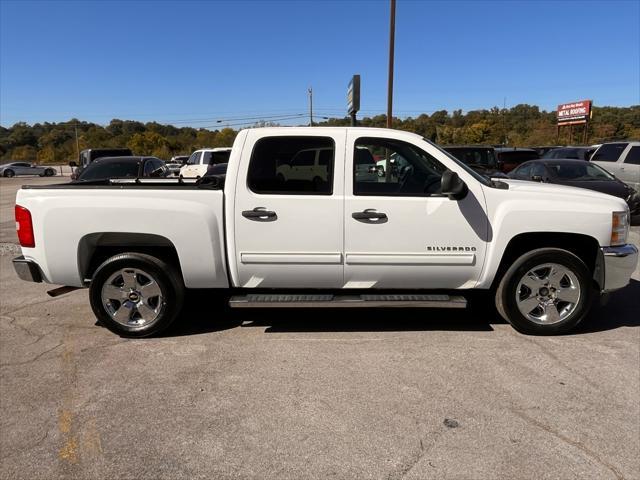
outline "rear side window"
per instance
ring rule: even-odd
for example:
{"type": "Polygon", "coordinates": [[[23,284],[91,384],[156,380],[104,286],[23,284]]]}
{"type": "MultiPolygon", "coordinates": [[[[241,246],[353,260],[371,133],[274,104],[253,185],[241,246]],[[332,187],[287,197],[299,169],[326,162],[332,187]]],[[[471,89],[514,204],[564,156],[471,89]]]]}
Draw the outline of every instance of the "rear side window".
{"type": "Polygon", "coordinates": [[[222,163],[228,163],[230,155],[230,151],[208,151],[203,153],[203,159],[202,164],[211,166],[216,165],[222,163]]]}
{"type": "Polygon", "coordinates": [[[591,160],[595,161],[616,162],[619,158],[623,151],[626,147],[628,143],[611,143],[602,145],[594,154],[591,160]]]}
{"type": "Polygon", "coordinates": [[[626,157],[624,163],[628,164],[639,165],[640,165],[640,146],[635,146],[631,148],[626,157]]]}
{"type": "Polygon", "coordinates": [[[252,154],[248,174],[248,186],[250,190],[258,194],[307,195],[332,195],[335,149],[334,140],[328,137],[302,136],[280,136],[263,138],[255,144],[252,154]],[[318,153],[320,161],[315,164],[315,158],[318,153]],[[296,168],[304,165],[307,168],[296,168]]]}

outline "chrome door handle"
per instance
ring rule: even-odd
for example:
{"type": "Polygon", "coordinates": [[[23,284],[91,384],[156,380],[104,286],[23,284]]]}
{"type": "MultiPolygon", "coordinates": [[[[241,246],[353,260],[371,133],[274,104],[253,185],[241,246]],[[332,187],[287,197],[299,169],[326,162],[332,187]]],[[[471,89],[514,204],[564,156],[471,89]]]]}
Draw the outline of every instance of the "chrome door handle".
{"type": "Polygon", "coordinates": [[[242,211],[242,215],[246,218],[256,221],[273,221],[277,219],[277,215],[275,211],[271,211],[267,210],[263,207],[257,207],[252,210],[248,210],[242,211]]]}
{"type": "MultiPolygon", "coordinates": [[[[373,209],[368,209],[361,212],[356,212],[352,213],[352,218],[353,218],[359,221],[375,221],[382,223],[384,223],[379,221],[386,221],[388,218],[386,214],[382,212],[378,212],[373,209]]],[[[376,223],[372,222],[370,223],[376,223]]]]}

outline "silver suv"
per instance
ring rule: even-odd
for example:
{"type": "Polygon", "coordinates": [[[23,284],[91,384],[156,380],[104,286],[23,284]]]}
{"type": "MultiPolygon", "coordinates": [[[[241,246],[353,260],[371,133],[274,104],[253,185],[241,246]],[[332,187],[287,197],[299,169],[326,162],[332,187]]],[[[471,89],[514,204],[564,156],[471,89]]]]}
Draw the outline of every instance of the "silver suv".
{"type": "Polygon", "coordinates": [[[633,188],[637,191],[640,191],[640,142],[636,141],[622,141],[602,144],[593,154],[590,160],[602,167],[633,188]]]}

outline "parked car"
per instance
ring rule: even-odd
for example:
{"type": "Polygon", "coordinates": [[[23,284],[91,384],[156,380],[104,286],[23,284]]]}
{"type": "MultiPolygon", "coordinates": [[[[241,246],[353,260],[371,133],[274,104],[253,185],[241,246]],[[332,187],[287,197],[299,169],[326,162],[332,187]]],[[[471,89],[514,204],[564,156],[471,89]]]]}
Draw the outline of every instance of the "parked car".
{"type": "Polygon", "coordinates": [[[613,291],[627,285],[638,261],[638,248],[627,243],[630,210],[622,199],[589,190],[542,183],[487,179],[418,134],[390,129],[347,127],[288,127],[243,129],[236,137],[225,180],[186,182],[175,179],[153,179],[143,182],[106,182],[85,190],[80,182],[19,189],[16,199],[17,230],[23,256],[13,260],[19,278],[79,288],[88,287],[91,306],[102,325],[121,335],[141,337],[159,333],[179,317],[187,289],[219,289],[233,308],[307,307],[320,308],[386,307],[465,308],[469,296],[487,295],[503,317],[522,333],[557,334],[569,331],[585,317],[596,293],[613,291]],[[327,180],[321,185],[302,179],[280,181],[277,169],[283,157],[294,158],[299,151],[330,150],[327,180]],[[355,179],[357,148],[394,153],[409,163],[402,178],[386,176],[373,182],[355,179]]]}
{"type": "Polygon", "coordinates": [[[98,148],[94,149],[86,149],[80,152],[79,159],[77,163],[73,161],[69,162],[69,165],[74,169],[71,176],[72,180],[76,179],[82,171],[85,168],[94,161],[99,158],[108,157],[113,157],[132,156],[133,154],[131,150],[127,148],[98,148]]]}
{"type": "Polygon", "coordinates": [[[563,147],[559,145],[554,145],[556,146],[539,146],[531,147],[532,149],[536,151],[541,158],[549,151],[554,149],[561,148],[563,147]]]}
{"type": "Polygon", "coordinates": [[[182,167],[187,161],[189,158],[189,156],[173,156],[169,162],[166,162],[166,165],[169,170],[170,174],[178,176],[182,167]]]}
{"type": "Polygon", "coordinates": [[[595,150],[595,148],[591,147],[560,147],[548,151],[540,158],[547,159],[573,159],[588,160],[595,150]]]}
{"type": "Polygon", "coordinates": [[[75,181],[80,182],[95,181],[119,178],[160,178],[165,177],[170,173],[162,160],[155,157],[146,157],[128,156],[126,157],[102,157],[95,160],[83,170],[75,181]]]}
{"type": "Polygon", "coordinates": [[[502,172],[507,173],[514,169],[517,166],[526,161],[540,158],[536,150],[527,148],[501,147],[499,148],[495,148],[495,151],[498,163],[498,167],[502,172]]]}
{"type": "Polygon", "coordinates": [[[331,173],[330,169],[330,165],[333,159],[333,149],[320,147],[304,149],[296,152],[291,157],[290,152],[282,151],[278,152],[278,160],[276,168],[276,177],[279,182],[283,184],[287,182],[312,182],[315,186],[316,190],[320,191],[324,188],[331,173]]]}
{"type": "Polygon", "coordinates": [[[567,159],[541,159],[523,163],[511,172],[509,176],[514,179],[536,181],[589,189],[617,197],[625,200],[632,216],[640,213],[640,196],[637,191],[615,177],[598,165],[581,160],[567,159]]]}
{"type": "Polygon", "coordinates": [[[49,176],[53,176],[57,173],[55,169],[51,167],[40,166],[36,164],[27,162],[12,162],[0,165],[0,176],[7,177],[12,177],[18,175],[30,175],[49,176]]]}
{"type": "Polygon", "coordinates": [[[630,141],[626,142],[615,142],[602,144],[593,154],[590,160],[599,165],[638,191],[640,191],[640,142],[636,141],[630,141]]]}
{"type": "Polygon", "coordinates": [[[499,169],[494,147],[488,146],[483,146],[463,145],[461,146],[445,146],[443,149],[479,173],[489,177],[505,177],[505,174],[499,169]]]}
{"type": "Polygon", "coordinates": [[[210,165],[205,176],[226,175],[227,167],[228,167],[228,163],[219,163],[221,164],[210,165]]]}
{"type": "Polygon", "coordinates": [[[193,152],[186,162],[181,168],[179,174],[181,177],[188,178],[197,178],[205,175],[209,166],[221,163],[228,163],[231,152],[231,147],[217,147],[219,148],[201,149],[193,152]]]}
{"type": "MultiPolygon", "coordinates": [[[[397,178],[402,176],[405,170],[410,164],[405,158],[400,155],[396,153],[391,153],[389,156],[389,163],[391,170],[391,178],[397,178]]],[[[386,177],[387,173],[387,158],[383,158],[376,162],[377,175],[382,178],[386,177]]]]}

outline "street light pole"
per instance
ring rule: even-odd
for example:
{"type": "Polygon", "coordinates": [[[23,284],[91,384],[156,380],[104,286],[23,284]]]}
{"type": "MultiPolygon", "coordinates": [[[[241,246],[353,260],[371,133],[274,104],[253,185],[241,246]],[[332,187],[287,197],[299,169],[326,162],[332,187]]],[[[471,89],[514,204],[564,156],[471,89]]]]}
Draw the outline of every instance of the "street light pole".
{"type": "Polygon", "coordinates": [[[394,48],[395,26],[395,20],[396,0],[390,0],[390,22],[389,45],[389,54],[388,77],[388,90],[387,113],[387,128],[392,128],[392,115],[393,93],[393,81],[394,59],[394,48]]]}

